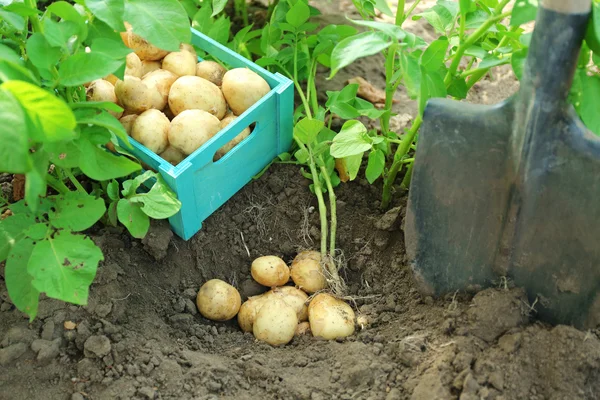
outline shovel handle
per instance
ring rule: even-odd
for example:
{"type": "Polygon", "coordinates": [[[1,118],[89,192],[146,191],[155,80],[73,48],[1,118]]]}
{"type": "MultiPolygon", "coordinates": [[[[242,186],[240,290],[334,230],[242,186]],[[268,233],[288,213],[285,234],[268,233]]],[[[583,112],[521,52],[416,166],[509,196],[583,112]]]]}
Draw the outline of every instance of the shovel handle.
{"type": "Polygon", "coordinates": [[[542,0],[542,6],[547,9],[557,12],[567,14],[581,14],[589,12],[591,10],[591,6],[592,0],[542,0]]]}

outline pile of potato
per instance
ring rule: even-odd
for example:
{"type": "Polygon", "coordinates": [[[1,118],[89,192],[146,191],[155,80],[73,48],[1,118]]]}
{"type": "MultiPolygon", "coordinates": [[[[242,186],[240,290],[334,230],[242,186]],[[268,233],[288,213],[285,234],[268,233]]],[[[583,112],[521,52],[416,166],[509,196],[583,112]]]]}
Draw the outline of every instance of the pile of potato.
{"type": "MultiPolygon", "coordinates": [[[[119,80],[114,74],[87,84],[87,98],[91,101],[111,101],[125,109],[123,113],[111,113],[118,118],[130,136],[175,166],[200,147],[264,96],[271,90],[267,82],[256,73],[246,68],[227,69],[215,61],[199,61],[192,45],[182,44],[178,52],[169,52],[159,49],[132,32],[131,26],[126,23],[127,31],[120,34],[124,43],[134,51],[127,56],[124,80],[119,80]]],[[[215,160],[220,158],[238,144],[251,133],[249,126],[231,141],[220,148],[215,155],[215,160]]]]}
{"type": "Polygon", "coordinates": [[[303,251],[296,256],[289,268],[281,258],[274,256],[263,256],[254,260],[251,266],[251,275],[256,282],[272,289],[262,295],[252,296],[242,304],[240,295],[236,288],[221,280],[215,279],[208,281],[201,287],[196,300],[199,311],[206,318],[216,321],[227,321],[237,316],[239,326],[245,332],[252,332],[256,339],[275,346],[287,344],[296,336],[312,333],[313,336],[330,340],[349,336],[354,333],[356,320],[354,312],[348,304],[329,294],[319,293],[310,298],[309,295],[326,289],[327,283],[322,274],[320,265],[321,257],[318,251],[303,251]],[[295,286],[287,286],[291,278],[295,286]]]}

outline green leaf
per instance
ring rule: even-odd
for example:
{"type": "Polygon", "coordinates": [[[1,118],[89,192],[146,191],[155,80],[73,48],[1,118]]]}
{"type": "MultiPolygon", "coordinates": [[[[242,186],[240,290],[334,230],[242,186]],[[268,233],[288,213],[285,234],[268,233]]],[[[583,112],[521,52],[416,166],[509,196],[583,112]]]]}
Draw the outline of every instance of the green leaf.
{"type": "Polygon", "coordinates": [[[465,79],[458,77],[454,77],[451,82],[448,88],[448,94],[452,96],[457,99],[466,99],[468,92],[468,87],[465,79]]]}
{"type": "Polygon", "coordinates": [[[133,32],[139,35],[157,47],[167,51],[178,51],[179,47],[182,42],[189,43],[191,39],[191,32],[188,18],[185,10],[181,4],[176,0],[125,0],[125,13],[124,20],[128,21],[133,27],[133,32]]]}
{"type": "Polygon", "coordinates": [[[32,120],[37,121],[41,124],[42,130],[38,132],[30,132],[33,139],[39,141],[59,141],[69,139],[75,136],[74,130],[76,122],[73,114],[65,102],[54,95],[30,83],[19,81],[9,81],[3,83],[0,88],[7,90],[19,101],[32,120]]]}
{"type": "Polygon", "coordinates": [[[7,11],[0,8],[0,21],[2,20],[4,21],[13,27],[18,31],[24,30],[25,25],[25,21],[23,17],[19,14],[7,11]]]}
{"type": "Polygon", "coordinates": [[[23,81],[39,85],[39,82],[36,76],[27,68],[23,66],[13,62],[4,60],[0,60],[0,81],[4,82],[14,80],[19,81],[23,81]]]}
{"type": "Polygon", "coordinates": [[[116,155],[92,143],[86,139],[81,139],[80,144],[81,155],[80,162],[80,168],[90,178],[101,181],[123,177],[128,175],[141,169],[141,165],[132,161],[126,157],[116,155]]]}
{"type": "Polygon", "coordinates": [[[584,69],[580,69],[577,74],[581,80],[581,96],[579,100],[579,104],[574,105],[579,115],[586,126],[597,135],[600,135],[600,116],[598,113],[598,104],[600,104],[600,77],[596,75],[589,76],[584,69]]]}
{"type": "Polygon", "coordinates": [[[45,223],[37,223],[32,225],[25,231],[25,235],[33,240],[43,240],[48,232],[48,225],[45,223]]]}
{"type": "Polygon", "coordinates": [[[475,11],[476,7],[476,3],[472,0],[459,0],[459,4],[460,12],[463,17],[467,15],[469,13],[475,11]]]}
{"type": "Polygon", "coordinates": [[[96,17],[104,22],[117,32],[125,32],[125,27],[123,21],[123,17],[125,9],[124,0],[85,0],[85,4],[96,17]]]}
{"type": "Polygon", "coordinates": [[[389,36],[398,40],[403,40],[407,36],[407,32],[402,29],[398,26],[393,24],[381,22],[374,21],[354,20],[349,20],[357,25],[361,26],[365,26],[382,32],[389,36]]]}
{"type": "Polygon", "coordinates": [[[490,68],[501,65],[506,64],[507,64],[511,61],[509,57],[501,58],[490,55],[485,58],[478,64],[478,68],[490,68]]]}
{"type": "Polygon", "coordinates": [[[35,33],[28,38],[26,47],[27,53],[33,65],[39,69],[49,70],[58,63],[62,53],[60,48],[52,47],[43,34],[35,33]]]}
{"type": "Polygon", "coordinates": [[[522,49],[513,53],[511,60],[511,64],[516,77],[520,80],[522,77],[523,73],[528,52],[527,49],[522,49]]]}
{"type": "Polygon", "coordinates": [[[300,149],[299,149],[294,153],[294,157],[301,163],[304,164],[308,161],[309,157],[309,154],[307,150],[302,148],[300,149]]]}
{"type": "Polygon", "coordinates": [[[307,4],[302,0],[298,0],[295,5],[291,7],[289,11],[286,14],[286,21],[295,28],[298,28],[310,19],[310,10],[307,4]]]}
{"type": "Polygon", "coordinates": [[[376,54],[389,47],[392,43],[388,35],[382,32],[367,32],[349,37],[339,42],[333,50],[331,56],[331,73],[329,79],[333,78],[339,70],[349,65],[357,59],[376,54]]]}
{"type": "Polygon", "coordinates": [[[23,17],[28,17],[37,16],[41,13],[38,9],[34,9],[28,6],[23,3],[20,3],[15,1],[10,4],[2,8],[6,10],[17,14],[23,17]]]}
{"type": "Polygon", "coordinates": [[[83,17],[72,5],[65,1],[57,1],[49,5],[46,11],[54,14],[58,16],[65,21],[70,21],[76,24],[78,28],[79,34],[77,35],[77,39],[79,43],[83,42],[87,38],[88,32],[86,21],[83,17]]]}
{"type": "Polygon", "coordinates": [[[353,155],[344,158],[349,177],[352,182],[357,176],[361,166],[363,157],[363,153],[353,155]]]}
{"type": "Polygon", "coordinates": [[[91,53],[100,54],[109,58],[122,61],[132,50],[125,46],[122,40],[116,40],[105,38],[96,38],[92,43],[90,47],[91,53]]]}
{"type": "Polygon", "coordinates": [[[51,162],[62,168],[75,168],[79,166],[79,161],[81,153],[79,149],[77,139],[72,141],[65,141],[61,142],[45,143],[43,147],[47,153],[51,162]]]}
{"type": "Polygon", "coordinates": [[[228,0],[212,0],[212,5],[213,11],[212,15],[213,17],[217,15],[222,12],[227,4],[228,0]]]}
{"type": "Polygon", "coordinates": [[[331,106],[331,112],[336,115],[343,119],[347,120],[351,119],[358,118],[360,115],[359,111],[354,107],[347,103],[337,102],[331,106]]]}
{"type": "Polygon", "coordinates": [[[30,316],[30,322],[36,317],[38,310],[39,296],[40,292],[32,285],[33,278],[28,273],[28,265],[34,246],[32,239],[22,239],[16,243],[14,248],[7,260],[5,270],[5,283],[11,300],[18,309],[30,316]]]}
{"type": "Polygon", "coordinates": [[[175,195],[160,176],[158,174],[157,180],[148,193],[134,195],[128,200],[132,203],[140,203],[144,205],[140,209],[151,218],[156,219],[166,219],[176,214],[181,209],[181,204],[175,195]]]}
{"type": "MultiPolygon", "coordinates": [[[[449,8],[444,6],[440,4],[436,4],[435,6],[416,15],[411,19],[416,20],[421,18],[425,18],[434,29],[440,34],[445,35],[449,29],[451,29],[455,18],[449,8]]],[[[438,3],[442,3],[441,1],[438,3]]]]}
{"type": "Polygon", "coordinates": [[[419,111],[422,116],[425,108],[426,103],[430,98],[439,97],[446,97],[447,94],[443,76],[438,72],[428,72],[422,69],[421,80],[421,93],[419,99],[419,111]]]}
{"type": "Polygon", "coordinates": [[[403,78],[406,89],[408,94],[411,99],[417,99],[420,89],[421,74],[419,66],[419,59],[417,56],[416,52],[411,53],[405,52],[401,52],[400,57],[400,63],[403,74],[403,78]]]}
{"type": "Polygon", "coordinates": [[[2,145],[0,145],[0,171],[12,173],[26,173],[31,167],[27,140],[28,136],[28,132],[25,113],[16,99],[8,92],[4,90],[0,90],[0,126],[12,128],[4,129],[2,135],[2,145]]]}
{"type": "Polygon", "coordinates": [[[595,53],[600,53],[600,4],[597,2],[592,2],[592,15],[588,24],[585,39],[585,41],[590,49],[595,53]]]}
{"type": "Polygon", "coordinates": [[[222,16],[212,23],[207,33],[206,34],[213,39],[222,44],[228,44],[229,40],[231,28],[231,23],[228,17],[222,16]]]}
{"type": "Polygon", "coordinates": [[[367,131],[366,127],[361,122],[356,120],[355,120],[345,122],[338,136],[337,134],[333,140],[330,152],[332,156],[339,159],[363,153],[372,148],[372,143],[366,135],[367,131]]]}
{"type": "Polygon", "coordinates": [[[142,211],[141,204],[134,204],[126,199],[120,199],[117,204],[117,215],[119,220],[128,230],[131,235],[135,238],[141,239],[145,237],[150,225],[149,217],[142,211]]]}
{"type": "Polygon", "coordinates": [[[83,52],[75,54],[71,56],[61,63],[59,71],[59,76],[61,84],[68,86],[78,86],[83,84],[106,76],[112,73],[121,66],[125,62],[122,60],[116,60],[101,53],[92,52],[88,53],[83,52]]]}
{"type": "Polygon", "coordinates": [[[316,138],[318,134],[324,126],[324,122],[319,120],[304,118],[298,122],[294,128],[294,135],[301,143],[305,144],[309,144],[313,142],[316,138]]]}
{"type": "Polygon", "coordinates": [[[32,154],[32,158],[34,161],[34,168],[33,168],[25,174],[25,199],[30,209],[34,212],[37,210],[40,197],[42,197],[46,195],[47,188],[46,181],[48,162],[48,157],[46,153],[42,151],[37,152],[32,154]]]}
{"type": "Polygon", "coordinates": [[[519,26],[529,22],[535,20],[537,14],[538,0],[516,0],[512,10],[511,18],[510,22],[510,26],[519,26]]]}
{"type": "Polygon", "coordinates": [[[145,172],[137,176],[133,179],[130,179],[123,182],[123,189],[120,194],[125,198],[128,198],[136,194],[139,187],[146,181],[153,178],[155,178],[159,175],[151,171],[145,171],[145,172]]]}
{"type": "Polygon", "coordinates": [[[70,52],[67,46],[70,38],[77,35],[79,32],[79,27],[76,22],[66,21],[60,23],[56,22],[49,18],[45,18],[43,23],[44,29],[44,35],[52,47],[59,47],[70,52]]]}
{"type": "Polygon", "coordinates": [[[11,216],[0,221],[0,262],[5,260],[8,256],[11,250],[16,243],[23,238],[27,229],[36,222],[32,214],[24,213],[15,213],[11,216]]]}
{"type": "Polygon", "coordinates": [[[55,210],[49,213],[50,223],[56,228],[62,228],[74,231],[82,231],[87,229],[94,225],[104,214],[106,209],[103,199],[77,192],[69,192],[68,194],[55,196],[55,210]]]}
{"type": "Polygon", "coordinates": [[[383,172],[385,165],[385,155],[382,150],[377,149],[370,152],[368,159],[367,167],[365,173],[367,179],[370,184],[372,184],[380,177],[383,172]]]}
{"type": "MultiPolygon", "coordinates": [[[[78,122],[76,123],[85,125],[89,124],[105,128],[114,134],[129,147],[133,147],[129,143],[127,132],[119,120],[109,113],[105,111],[98,113],[88,110],[74,111],[78,122]]],[[[107,143],[105,142],[100,144],[107,143]]]]}
{"type": "Polygon", "coordinates": [[[384,14],[388,16],[393,17],[395,16],[391,9],[390,9],[389,5],[386,0],[375,0],[375,8],[379,10],[384,14]]]}
{"type": "Polygon", "coordinates": [[[445,57],[449,44],[447,37],[441,37],[431,43],[423,53],[420,60],[420,65],[427,71],[437,71],[443,66],[445,57]]]}
{"type": "Polygon", "coordinates": [[[107,194],[110,200],[119,200],[120,196],[119,195],[119,184],[116,180],[112,180],[108,183],[107,188],[107,194]]]}
{"type": "Polygon", "coordinates": [[[111,225],[116,227],[118,223],[118,219],[117,210],[118,200],[114,201],[112,201],[109,206],[107,212],[107,216],[108,220],[111,225]]]}
{"type": "Polygon", "coordinates": [[[37,243],[34,247],[26,271],[34,278],[32,284],[36,289],[50,297],[79,305],[87,305],[89,288],[95,277],[99,261],[104,259],[101,250],[90,239],[80,235],[74,235],[67,231],[59,231],[54,237],[37,243]]]}
{"type": "Polygon", "coordinates": [[[19,55],[11,48],[7,46],[0,43],[0,60],[10,61],[11,62],[17,64],[21,66],[25,66],[25,64],[19,55]]]}

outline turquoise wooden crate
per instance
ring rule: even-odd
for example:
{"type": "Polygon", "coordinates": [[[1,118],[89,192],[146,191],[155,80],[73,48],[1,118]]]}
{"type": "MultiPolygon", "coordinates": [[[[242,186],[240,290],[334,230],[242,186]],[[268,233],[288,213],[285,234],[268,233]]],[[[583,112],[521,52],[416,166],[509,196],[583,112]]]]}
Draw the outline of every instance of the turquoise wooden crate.
{"type": "Polygon", "coordinates": [[[182,203],[181,210],[169,220],[172,230],[184,240],[188,240],[201,229],[202,222],[243,187],[278,155],[288,150],[292,143],[293,129],[294,90],[292,81],[278,73],[271,73],[192,28],[192,43],[200,49],[233,68],[248,67],[266,80],[271,88],[270,92],[201,147],[176,166],[172,165],[130,137],[129,139],[134,148],[129,150],[152,169],[160,173],[182,203]],[[217,150],[234,138],[251,124],[255,124],[253,131],[248,137],[217,161],[213,163],[213,158],[217,150]]]}

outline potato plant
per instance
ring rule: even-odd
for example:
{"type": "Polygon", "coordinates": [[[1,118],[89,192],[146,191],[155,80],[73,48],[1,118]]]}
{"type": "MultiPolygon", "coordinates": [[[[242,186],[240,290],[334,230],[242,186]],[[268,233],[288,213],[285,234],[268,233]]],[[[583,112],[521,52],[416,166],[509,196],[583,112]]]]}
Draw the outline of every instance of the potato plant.
{"type": "Polygon", "coordinates": [[[14,304],[32,319],[36,317],[39,294],[81,305],[87,304],[88,288],[94,279],[98,263],[103,259],[102,251],[83,233],[101,220],[114,225],[119,221],[137,238],[145,237],[151,218],[167,218],[179,211],[180,203],[161,178],[153,172],[140,173],[143,167],[119,142],[128,143],[127,132],[116,118],[124,109],[115,104],[110,82],[85,85],[111,75],[122,80],[126,69],[134,70],[144,66],[124,44],[120,33],[126,32],[125,21],[129,22],[138,36],[164,51],[177,51],[181,43],[190,42],[189,21],[182,6],[175,0],[80,0],[73,5],[64,1],[52,2],[42,14],[33,0],[0,6],[0,125],[11,128],[1,130],[0,171],[25,175],[25,199],[11,203],[0,203],[0,262],[6,261],[5,276],[8,292],[14,304]],[[155,181],[145,193],[136,189],[151,179],[155,181]],[[149,18],[160,13],[161,19],[149,18]]]}

